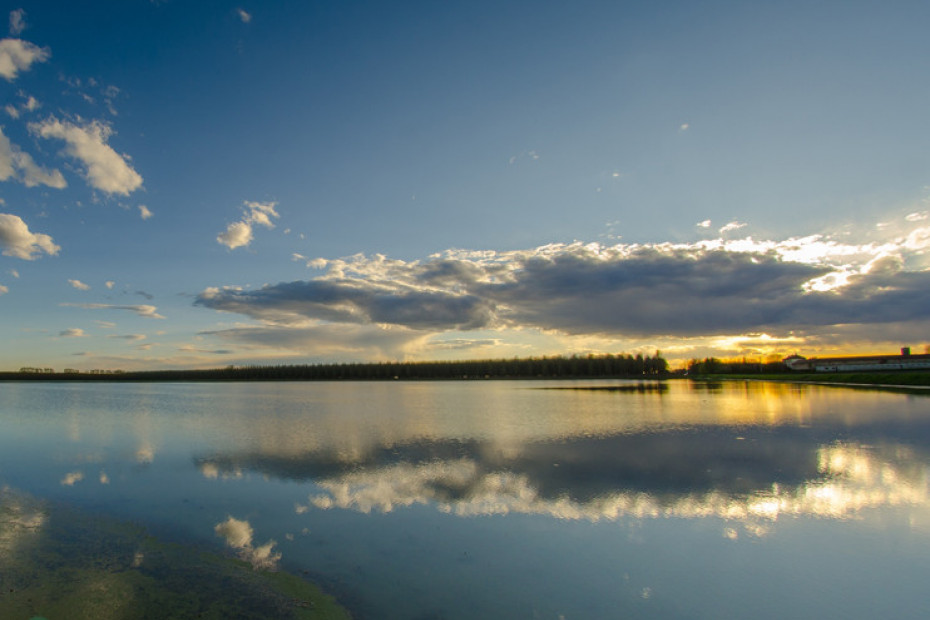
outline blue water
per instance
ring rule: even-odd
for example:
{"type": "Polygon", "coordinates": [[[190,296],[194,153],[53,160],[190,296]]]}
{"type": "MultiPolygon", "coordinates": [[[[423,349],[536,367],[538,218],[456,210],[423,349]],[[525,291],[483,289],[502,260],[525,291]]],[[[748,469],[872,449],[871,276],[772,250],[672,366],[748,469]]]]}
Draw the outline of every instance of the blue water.
{"type": "Polygon", "coordinates": [[[207,546],[243,557],[261,568],[275,567],[310,576],[341,598],[359,618],[930,618],[926,584],[930,575],[930,396],[850,389],[735,382],[712,385],[673,381],[664,390],[614,391],[545,388],[616,386],[622,382],[482,382],[155,384],[0,383],[0,484],[89,512],[138,522],[164,538],[207,546]]]}

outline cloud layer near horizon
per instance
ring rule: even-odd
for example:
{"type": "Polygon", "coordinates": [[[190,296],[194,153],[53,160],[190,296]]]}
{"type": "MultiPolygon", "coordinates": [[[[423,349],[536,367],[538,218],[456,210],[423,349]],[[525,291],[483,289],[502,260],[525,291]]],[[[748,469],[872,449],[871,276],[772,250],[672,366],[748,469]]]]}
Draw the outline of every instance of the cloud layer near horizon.
{"type": "Polygon", "coordinates": [[[280,338],[287,331],[315,330],[319,324],[363,325],[406,330],[419,334],[485,329],[532,328],[572,335],[625,337],[725,335],[798,332],[812,334],[823,328],[841,329],[849,325],[883,326],[926,321],[930,300],[930,272],[922,268],[929,229],[913,225],[909,231],[883,243],[849,245],[821,236],[783,241],[716,240],[685,244],[651,244],[645,245],[555,244],[524,251],[500,252],[448,251],[421,261],[392,260],[380,255],[333,260],[315,259],[307,264],[324,271],[313,279],[266,285],[258,289],[210,288],[198,295],[195,304],[216,310],[241,314],[259,321],[263,327],[228,330],[225,335],[234,339],[280,338]]]}

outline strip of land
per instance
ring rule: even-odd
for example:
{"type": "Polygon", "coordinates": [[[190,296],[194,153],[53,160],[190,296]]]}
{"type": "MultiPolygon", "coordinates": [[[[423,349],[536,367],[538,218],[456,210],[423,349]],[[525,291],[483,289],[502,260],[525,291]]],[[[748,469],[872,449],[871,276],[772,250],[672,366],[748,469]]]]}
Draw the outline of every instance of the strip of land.
{"type": "Polygon", "coordinates": [[[874,387],[917,390],[930,389],[930,372],[924,371],[894,371],[890,372],[805,373],[791,372],[773,374],[717,374],[691,375],[693,380],[716,381],[728,379],[749,380],[761,380],[796,383],[874,387]]]}

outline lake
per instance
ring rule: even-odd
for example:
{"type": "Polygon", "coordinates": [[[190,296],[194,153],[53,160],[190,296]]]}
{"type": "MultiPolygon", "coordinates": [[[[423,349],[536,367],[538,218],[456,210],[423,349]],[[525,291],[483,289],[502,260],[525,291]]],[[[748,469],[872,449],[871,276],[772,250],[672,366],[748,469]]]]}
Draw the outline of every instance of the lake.
{"type": "MultiPolygon", "coordinates": [[[[87,516],[141,525],[159,539],[237,556],[260,570],[277,569],[312,578],[349,607],[356,619],[565,618],[930,618],[930,395],[756,382],[694,383],[682,380],[659,385],[617,381],[537,381],[149,384],[24,382],[0,384],[0,488],[87,516]]],[[[43,532],[43,520],[20,510],[17,528],[0,527],[0,580],[16,575],[15,550],[43,532]]]]}

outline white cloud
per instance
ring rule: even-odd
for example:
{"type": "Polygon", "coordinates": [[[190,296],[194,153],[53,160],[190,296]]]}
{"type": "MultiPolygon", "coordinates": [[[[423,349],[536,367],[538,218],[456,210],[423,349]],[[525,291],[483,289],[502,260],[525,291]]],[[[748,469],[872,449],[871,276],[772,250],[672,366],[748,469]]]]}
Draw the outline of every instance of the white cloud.
{"type": "Polygon", "coordinates": [[[252,19],[252,15],[243,9],[238,7],[237,14],[243,23],[249,23],[252,19]]]}
{"type": "MultiPolygon", "coordinates": [[[[719,229],[719,234],[725,234],[729,232],[743,228],[748,225],[746,223],[735,221],[733,221],[728,223],[719,229]]],[[[709,220],[708,223],[709,226],[709,220]]]]}
{"type": "Polygon", "coordinates": [[[54,138],[64,140],[67,145],[64,150],[65,154],[81,162],[85,168],[85,178],[91,187],[110,194],[127,195],[141,187],[143,180],[127,161],[126,157],[117,153],[107,142],[114,132],[108,124],[98,121],[91,121],[81,125],[51,117],[40,123],[32,123],[29,127],[35,134],[47,139],[54,138]]]}
{"type": "Polygon", "coordinates": [[[55,256],[60,250],[60,246],[56,245],[49,235],[31,232],[26,224],[20,217],[10,214],[0,213],[0,245],[3,249],[2,254],[26,260],[33,260],[36,254],[44,253],[55,256]]]}
{"type": "Polygon", "coordinates": [[[49,171],[37,165],[29,154],[22,151],[7,138],[0,127],[0,181],[6,181],[12,178],[18,180],[28,187],[34,187],[38,185],[44,185],[58,189],[64,188],[67,184],[61,172],[57,170],[49,171]]]}
{"type": "Polygon", "coordinates": [[[5,285],[0,285],[0,295],[2,295],[8,293],[9,291],[8,287],[4,286],[5,285]]]}
{"type": "Polygon", "coordinates": [[[711,220],[707,219],[697,223],[695,227],[704,228],[709,228],[712,224],[711,220]]]}
{"type": "Polygon", "coordinates": [[[276,202],[264,203],[244,201],[243,218],[239,221],[230,223],[225,231],[219,234],[215,240],[230,249],[248,246],[254,238],[253,225],[258,225],[268,228],[275,228],[271,218],[279,217],[275,209],[276,202]]]}
{"type": "Polygon", "coordinates": [[[153,213],[149,210],[147,206],[143,205],[139,205],[138,207],[142,220],[146,220],[152,217],[153,213]]]}
{"type": "Polygon", "coordinates": [[[94,303],[62,303],[61,306],[68,307],[76,307],[86,309],[106,309],[125,310],[133,312],[139,316],[145,318],[164,319],[165,317],[157,313],[157,307],[150,305],[121,305],[94,303]]]}
{"type": "Polygon", "coordinates": [[[113,281],[106,281],[105,284],[106,288],[109,289],[113,289],[115,285],[115,282],[113,281]]]}
{"type": "Polygon", "coordinates": [[[8,272],[11,276],[18,279],[20,276],[18,271],[14,269],[10,269],[8,272]]]}
{"type": "Polygon", "coordinates": [[[4,109],[9,116],[14,119],[19,119],[20,114],[16,107],[11,104],[7,104],[4,109]]]}
{"type": "Polygon", "coordinates": [[[915,212],[910,214],[905,217],[906,221],[913,222],[927,220],[930,215],[926,210],[922,212],[915,212]]]}
{"type": "Polygon", "coordinates": [[[41,48],[27,41],[13,38],[0,39],[0,76],[9,81],[13,81],[21,71],[28,71],[34,63],[45,62],[51,55],[47,48],[41,48]]]}
{"type": "Polygon", "coordinates": [[[17,36],[25,30],[27,26],[25,19],[26,12],[22,9],[17,9],[10,12],[9,19],[9,30],[11,35],[17,36]]]}
{"type": "Polygon", "coordinates": [[[79,280],[73,279],[69,279],[68,282],[73,288],[84,291],[90,290],[90,286],[84,283],[79,280]]]}
{"type": "Polygon", "coordinates": [[[217,241],[230,249],[247,246],[253,240],[252,226],[246,222],[235,222],[228,225],[227,230],[217,236],[217,241]]]}
{"type": "Polygon", "coordinates": [[[87,336],[83,329],[79,328],[70,328],[60,332],[58,336],[69,338],[83,337],[87,336]]]}
{"type": "Polygon", "coordinates": [[[690,129],[690,124],[688,123],[682,123],[679,127],[679,131],[684,132],[690,129]]]}
{"type": "Polygon", "coordinates": [[[835,333],[841,325],[855,325],[861,332],[876,333],[888,326],[900,326],[901,342],[924,341],[919,329],[930,303],[930,255],[930,228],[911,224],[904,230],[886,231],[885,241],[856,245],[846,237],[814,236],[776,240],[719,238],[679,244],[557,244],[509,252],[451,250],[420,261],[396,260],[380,255],[313,261],[322,273],[306,280],[269,284],[253,290],[209,287],[200,294],[194,304],[250,317],[258,324],[210,332],[229,341],[280,350],[319,350],[325,341],[328,352],[373,351],[372,338],[379,333],[385,340],[381,349],[393,355],[439,334],[484,330],[483,339],[501,331],[537,330],[570,338],[643,339],[718,337],[765,333],[778,337],[835,333]]]}

